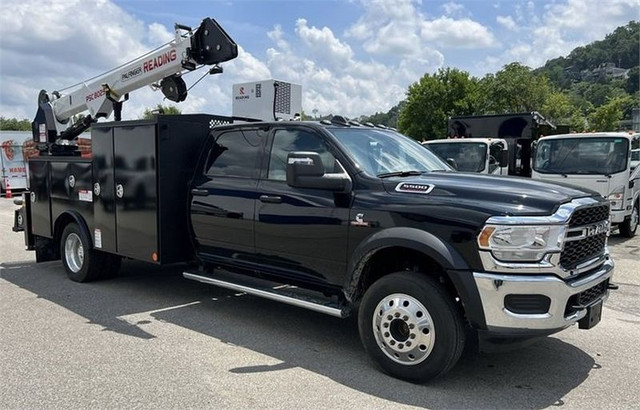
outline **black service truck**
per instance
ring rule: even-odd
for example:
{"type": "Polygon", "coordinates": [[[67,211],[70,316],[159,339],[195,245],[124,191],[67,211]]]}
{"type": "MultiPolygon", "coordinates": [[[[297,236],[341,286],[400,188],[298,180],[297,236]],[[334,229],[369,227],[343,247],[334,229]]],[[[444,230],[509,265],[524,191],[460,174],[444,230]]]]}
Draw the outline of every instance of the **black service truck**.
{"type": "Polygon", "coordinates": [[[23,203],[24,231],[27,249],[35,250],[37,261],[61,259],[70,279],[81,282],[114,276],[123,257],[159,264],[186,262],[184,277],[288,303],[338,317],[357,315],[360,335],[366,351],[383,370],[396,377],[420,382],[444,374],[456,364],[470,335],[478,333],[482,340],[521,340],[550,334],[576,324],[586,330],[598,324],[610,287],[614,264],[608,253],[609,202],[592,191],[526,179],[457,173],[418,143],[391,130],[361,125],[341,117],[321,122],[239,122],[229,118],[200,114],[157,117],[147,120],[96,123],[91,126],[91,156],[44,153],[29,160],[30,188],[23,203]]]}

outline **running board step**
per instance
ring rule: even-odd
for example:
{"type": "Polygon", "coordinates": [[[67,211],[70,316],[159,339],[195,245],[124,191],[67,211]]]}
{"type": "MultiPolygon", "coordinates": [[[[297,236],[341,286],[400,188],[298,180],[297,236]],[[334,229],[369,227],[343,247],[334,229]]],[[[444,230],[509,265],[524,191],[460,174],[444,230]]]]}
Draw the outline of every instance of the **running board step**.
{"type": "Polygon", "coordinates": [[[340,318],[344,318],[349,316],[349,308],[328,301],[321,301],[311,297],[280,289],[267,286],[257,286],[253,284],[242,284],[206,275],[199,272],[197,273],[184,271],[182,275],[186,278],[204,283],[221,287],[280,302],[340,318]]]}

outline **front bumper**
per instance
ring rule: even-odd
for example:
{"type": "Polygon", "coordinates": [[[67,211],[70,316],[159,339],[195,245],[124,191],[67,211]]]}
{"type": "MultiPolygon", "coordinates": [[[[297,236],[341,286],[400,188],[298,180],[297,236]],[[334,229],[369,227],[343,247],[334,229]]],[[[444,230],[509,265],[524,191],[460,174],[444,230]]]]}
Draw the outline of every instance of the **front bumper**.
{"type": "Polygon", "coordinates": [[[629,213],[629,211],[621,210],[611,210],[611,223],[614,224],[619,224],[623,222],[624,222],[625,218],[629,213]]]}
{"type": "Polygon", "coordinates": [[[589,305],[607,298],[609,293],[607,285],[613,273],[614,267],[613,261],[609,258],[599,267],[573,280],[564,280],[552,275],[510,275],[474,272],[473,275],[481,300],[488,332],[499,334],[519,333],[533,331],[530,333],[552,333],[563,329],[574,324],[584,317],[587,313],[586,307],[577,302],[584,296],[589,300],[589,305]],[[509,309],[507,299],[518,297],[528,298],[537,298],[549,301],[546,312],[532,313],[515,312],[509,309]]]}

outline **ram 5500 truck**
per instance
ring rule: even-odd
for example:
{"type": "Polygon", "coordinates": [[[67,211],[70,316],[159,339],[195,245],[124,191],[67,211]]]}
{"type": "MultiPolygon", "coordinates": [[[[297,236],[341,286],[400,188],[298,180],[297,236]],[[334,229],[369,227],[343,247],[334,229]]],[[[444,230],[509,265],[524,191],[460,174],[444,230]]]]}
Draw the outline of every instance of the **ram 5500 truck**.
{"type": "Polygon", "coordinates": [[[339,117],[324,122],[236,122],[232,119],[205,115],[178,115],[145,120],[97,123],[91,126],[92,158],[45,154],[29,160],[30,192],[24,196],[25,237],[28,248],[35,250],[38,262],[60,258],[71,280],[83,282],[115,275],[122,257],[157,263],[196,262],[183,272],[186,278],[284,302],[342,318],[355,313],[363,346],[379,367],[393,376],[419,382],[444,374],[455,365],[473,329],[485,339],[524,339],[547,335],[577,324],[583,330],[598,324],[609,289],[614,265],[607,249],[610,202],[592,191],[540,181],[458,173],[418,143],[391,130],[363,126],[339,117]]]}

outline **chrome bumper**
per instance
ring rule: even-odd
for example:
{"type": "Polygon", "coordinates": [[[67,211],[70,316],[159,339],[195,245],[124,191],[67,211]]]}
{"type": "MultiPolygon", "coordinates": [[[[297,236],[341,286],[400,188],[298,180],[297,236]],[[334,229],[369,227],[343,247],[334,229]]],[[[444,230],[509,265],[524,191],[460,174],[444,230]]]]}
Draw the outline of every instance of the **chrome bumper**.
{"type": "MultiPolygon", "coordinates": [[[[611,278],[615,266],[611,259],[607,259],[604,263],[592,273],[573,281],[564,281],[556,276],[546,275],[510,275],[474,272],[473,276],[482,302],[487,328],[490,331],[527,330],[560,330],[576,323],[586,315],[586,309],[579,309],[565,317],[565,312],[569,299],[573,296],[589,289],[611,278]],[[507,309],[504,302],[507,295],[545,295],[551,300],[547,313],[533,314],[527,314],[515,313],[507,309]]],[[[604,301],[608,296],[610,291],[606,290],[600,299],[604,301]]]]}

